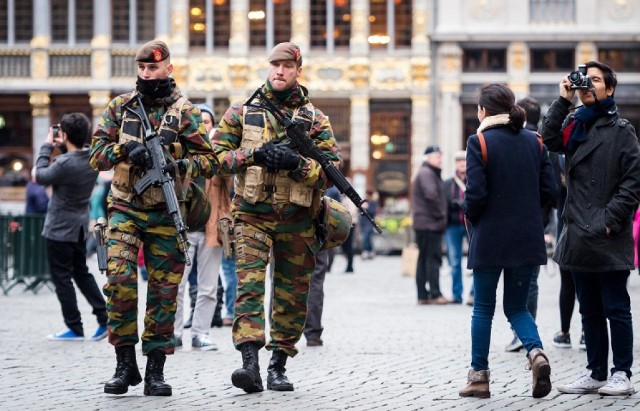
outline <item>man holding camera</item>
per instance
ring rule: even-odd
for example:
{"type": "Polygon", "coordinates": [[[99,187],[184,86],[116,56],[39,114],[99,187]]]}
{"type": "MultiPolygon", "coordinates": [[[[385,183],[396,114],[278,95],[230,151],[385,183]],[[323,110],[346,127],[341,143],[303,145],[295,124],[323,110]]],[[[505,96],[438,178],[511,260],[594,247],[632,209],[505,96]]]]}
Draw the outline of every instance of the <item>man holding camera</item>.
{"type": "Polygon", "coordinates": [[[640,148],[634,128],[627,120],[619,117],[614,95],[617,82],[616,75],[610,67],[597,61],[589,61],[577,71],[562,79],[559,86],[560,96],[549,108],[540,130],[548,149],[566,154],[566,173],[567,199],[562,217],[564,225],[553,257],[562,269],[572,273],[580,306],[587,350],[588,372],[573,382],[559,387],[559,392],[576,394],[595,393],[602,395],[632,395],[635,390],[630,380],[633,357],[633,335],[627,279],[634,266],[632,227],[633,214],[640,200],[640,148]],[[609,342],[607,320],[609,321],[614,366],[607,381],[609,342]],[[569,114],[572,99],[576,91],[583,106],[569,114]]]}
{"type": "Polygon", "coordinates": [[[73,283],[74,282],[90,304],[98,322],[98,328],[89,339],[97,341],[107,336],[107,316],[105,302],[93,275],[89,273],[86,263],[86,241],[88,234],[89,210],[89,200],[98,175],[89,165],[89,150],[85,148],[90,132],[89,119],[83,113],[71,113],[63,116],[59,125],[52,125],[46,139],[40,150],[36,163],[36,183],[43,185],[51,185],[53,189],[46,216],[42,234],[46,241],[47,257],[56,294],[61,305],[64,321],[68,329],[46,337],[53,341],[71,341],[84,339],[84,332],[73,283]],[[55,146],[63,152],[52,162],[50,158],[55,146]]]}

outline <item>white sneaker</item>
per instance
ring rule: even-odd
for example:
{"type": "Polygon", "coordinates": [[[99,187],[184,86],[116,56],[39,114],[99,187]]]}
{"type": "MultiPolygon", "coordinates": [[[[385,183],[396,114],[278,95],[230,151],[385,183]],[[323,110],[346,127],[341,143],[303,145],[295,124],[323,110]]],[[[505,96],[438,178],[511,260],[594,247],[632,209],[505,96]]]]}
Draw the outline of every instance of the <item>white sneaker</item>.
{"type": "Polygon", "coordinates": [[[599,381],[592,378],[590,371],[572,383],[568,384],[562,385],[557,388],[559,392],[563,393],[572,394],[578,394],[597,393],[600,388],[606,386],[608,381],[599,381]]]}
{"type": "Polygon", "coordinates": [[[211,341],[207,335],[197,335],[192,338],[192,347],[199,350],[205,351],[214,350],[218,349],[214,342],[211,341]]]}
{"type": "Polygon", "coordinates": [[[636,391],[632,384],[624,371],[617,371],[609,378],[605,386],[601,387],[598,391],[599,394],[604,395],[633,395],[636,391]]]}

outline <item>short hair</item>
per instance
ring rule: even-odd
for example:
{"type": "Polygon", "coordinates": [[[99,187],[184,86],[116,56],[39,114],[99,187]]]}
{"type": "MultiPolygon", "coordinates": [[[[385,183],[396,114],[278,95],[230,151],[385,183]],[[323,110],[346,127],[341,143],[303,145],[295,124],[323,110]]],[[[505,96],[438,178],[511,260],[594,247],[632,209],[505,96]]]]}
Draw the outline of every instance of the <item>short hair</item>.
{"type": "Polygon", "coordinates": [[[535,126],[539,123],[541,111],[539,103],[534,98],[526,97],[517,101],[517,105],[521,107],[525,110],[525,114],[526,122],[535,126]]]}
{"type": "Polygon", "coordinates": [[[64,114],[60,122],[60,129],[67,134],[68,139],[75,147],[81,148],[89,142],[90,130],[90,124],[87,116],[82,113],[77,112],[73,113],[64,114]]]}
{"type": "Polygon", "coordinates": [[[604,79],[606,88],[611,88],[615,89],[617,85],[617,77],[615,73],[611,67],[605,64],[598,61],[593,60],[585,63],[586,69],[588,69],[592,67],[596,67],[602,71],[604,75],[604,79]]]}

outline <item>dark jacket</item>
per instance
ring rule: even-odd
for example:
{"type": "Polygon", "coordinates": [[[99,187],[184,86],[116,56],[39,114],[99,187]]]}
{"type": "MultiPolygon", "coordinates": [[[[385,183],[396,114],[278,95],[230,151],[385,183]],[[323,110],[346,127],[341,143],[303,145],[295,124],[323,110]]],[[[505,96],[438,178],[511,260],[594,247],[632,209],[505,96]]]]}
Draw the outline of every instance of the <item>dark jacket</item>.
{"type": "Polygon", "coordinates": [[[634,242],[632,236],[633,215],[640,199],[640,148],[634,128],[628,121],[615,114],[598,119],[588,131],[586,140],[573,151],[565,150],[562,131],[574,116],[568,117],[570,102],[560,97],[550,107],[543,121],[541,133],[550,150],[566,153],[567,196],[562,218],[564,224],[553,259],[562,269],[581,272],[602,272],[634,269],[634,242]],[[611,233],[607,236],[605,227],[610,227],[611,233]]]}
{"type": "Polygon", "coordinates": [[[454,177],[444,180],[444,191],[447,202],[447,225],[464,225],[464,212],[463,208],[464,200],[464,191],[456,182],[454,177]]]}
{"type": "Polygon", "coordinates": [[[417,230],[427,230],[437,232],[442,232],[446,229],[447,215],[447,208],[443,185],[439,169],[435,169],[425,162],[420,168],[413,182],[411,207],[412,211],[412,220],[413,228],[417,230]]]}
{"type": "Polygon", "coordinates": [[[517,133],[502,125],[483,130],[487,148],[487,166],[483,164],[478,135],[469,136],[467,147],[467,188],[465,194],[465,216],[474,225],[469,248],[468,268],[511,268],[525,266],[544,265],[547,261],[541,203],[556,196],[557,189],[546,147],[542,147],[534,133],[523,129],[517,133]]]}
{"type": "Polygon", "coordinates": [[[63,242],[77,242],[81,231],[84,231],[84,240],[88,234],[89,208],[89,200],[99,173],[92,169],[89,163],[89,150],[85,149],[66,153],[58,156],[52,164],[49,158],[54,147],[50,144],[43,144],[40,150],[36,164],[36,180],[39,184],[53,186],[52,194],[45,219],[42,235],[48,239],[63,242]]]}

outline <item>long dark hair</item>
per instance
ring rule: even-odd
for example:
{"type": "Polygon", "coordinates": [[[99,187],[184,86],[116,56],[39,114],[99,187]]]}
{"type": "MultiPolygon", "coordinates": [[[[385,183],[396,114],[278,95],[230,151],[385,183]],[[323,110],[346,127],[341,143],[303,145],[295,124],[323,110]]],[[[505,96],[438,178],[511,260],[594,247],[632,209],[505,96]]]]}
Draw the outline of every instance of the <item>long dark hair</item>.
{"type": "Polygon", "coordinates": [[[480,93],[478,101],[478,106],[485,108],[487,115],[490,116],[500,114],[509,114],[510,126],[516,133],[523,128],[525,120],[525,110],[515,104],[515,96],[511,89],[505,84],[494,83],[485,85],[480,89],[480,93]]]}

